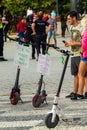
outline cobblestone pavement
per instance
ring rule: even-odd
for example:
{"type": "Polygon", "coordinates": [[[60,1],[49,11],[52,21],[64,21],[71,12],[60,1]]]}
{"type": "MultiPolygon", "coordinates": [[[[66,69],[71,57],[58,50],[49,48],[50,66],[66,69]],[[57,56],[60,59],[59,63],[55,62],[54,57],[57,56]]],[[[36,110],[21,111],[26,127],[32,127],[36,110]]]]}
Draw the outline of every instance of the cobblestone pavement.
{"type": "MultiPolygon", "coordinates": [[[[21,97],[23,101],[23,103],[20,102],[16,105],[11,105],[10,102],[9,97],[10,93],[15,81],[17,67],[14,65],[13,61],[16,49],[16,43],[11,41],[12,42],[8,41],[9,42],[5,43],[4,52],[5,58],[9,59],[8,60],[7,62],[0,62],[0,130],[44,130],[44,129],[48,130],[48,129],[45,125],[44,121],[46,116],[48,112],[52,109],[53,99],[56,94],[57,89],[61,74],[63,66],[61,62],[61,57],[62,55],[51,48],[50,49],[49,51],[52,62],[51,65],[50,75],[48,76],[44,76],[44,80],[46,84],[46,90],[48,95],[47,98],[48,105],[44,103],[38,108],[34,108],[32,105],[32,99],[36,92],[38,83],[40,76],[40,75],[37,71],[37,61],[35,60],[31,60],[30,58],[30,61],[28,69],[25,68],[21,69],[20,77],[20,81],[19,82],[21,86],[21,93],[22,93],[21,97]]],[[[73,78],[70,73],[70,61],[69,61],[65,76],[62,87],[59,100],[60,107],[62,108],[62,112],[61,114],[58,110],[57,112],[60,118],[60,120],[57,126],[53,129],[51,130],[87,130],[87,119],[86,121],[87,113],[87,102],[86,100],[81,102],[81,101],[74,102],[69,99],[65,99],[65,95],[69,94],[72,90],[73,86],[73,78]],[[78,117],[78,119],[79,119],[79,115],[82,117],[86,117],[79,120],[77,120],[66,122],[62,121],[62,116],[71,118],[72,117],[78,117]]],[[[58,46],[62,48],[64,48],[64,44],[60,41],[64,40],[58,36],[58,46]]]]}

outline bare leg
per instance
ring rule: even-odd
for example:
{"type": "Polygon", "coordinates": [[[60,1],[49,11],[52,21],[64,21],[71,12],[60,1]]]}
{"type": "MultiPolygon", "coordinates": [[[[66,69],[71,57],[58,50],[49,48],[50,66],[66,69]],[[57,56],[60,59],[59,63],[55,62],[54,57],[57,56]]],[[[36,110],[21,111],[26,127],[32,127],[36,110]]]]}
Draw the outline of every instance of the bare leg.
{"type": "Polygon", "coordinates": [[[78,73],[79,77],[79,86],[78,93],[81,95],[83,95],[84,83],[84,76],[87,69],[87,63],[82,61],[81,60],[79,67],[79,75],[78,73]]]}
{"type": "Polygon", "coordinates": [[[48,45],[50,42],[50,38],[48,38],[48,45]]]}
{"type": "MultiPolygon", "coordinates": [[[[50,38],[48,38],[48,44],[50,43],[50,38]]],[[[49,48],[49,45],[47,48],[47,52],[49,48]]]]}
{"type": "Polygon", "coordinates": [[[54,45],[57,46],[57,42],[55,37],[54,40],[54,45]]]}
{"type": "Polygon", "coordinates": [[[87,77],[85,77],[85,92],[87,92],[87,77]]]}
{"type": "Polygon", "coordinates": [[[79,83],[78,75],[75,75],[74,78],[74,93],[77,93],[78,91],[78,85],[79,87],[78,83],[79,83]]]}

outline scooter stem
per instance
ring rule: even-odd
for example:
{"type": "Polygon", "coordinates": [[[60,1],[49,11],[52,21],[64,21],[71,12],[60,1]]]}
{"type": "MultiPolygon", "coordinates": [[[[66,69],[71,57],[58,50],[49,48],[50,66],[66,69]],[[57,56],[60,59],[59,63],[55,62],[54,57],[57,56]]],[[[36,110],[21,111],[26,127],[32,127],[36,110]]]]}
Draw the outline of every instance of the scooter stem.
{"type": "Polygon", "coordinates": [[[64,65],[64,66],[60,80],[57,92],[56,96],[58,96],[59,97],[62,85],[65,73],[68,62],[69,58],[69,56],[71,55],[67,54],[66,59],[64,65]]]}
{"type": "Polygon", "coordinates": [[[56,96],[55,95],[54,100],[52,110],[52,118],[51,122],[55,122],[56,114],[57,107],[58,103],[58,97],[56,96]]]}
{"type": "Polygon", "coordinates": [[[41,77],[38,84],[39,84],[38,91],[37,89],[37,94],[40,94],[43,81],[43,75],[41,75],[41,77]]]}
{"type": "Polygon", "coordinates": [[[18,88],[19,84],[18,86],[19,81],[20,69],[20,67],[18,65],[17,72],[15,83],[14,88],[18,89],[18,88]]]}

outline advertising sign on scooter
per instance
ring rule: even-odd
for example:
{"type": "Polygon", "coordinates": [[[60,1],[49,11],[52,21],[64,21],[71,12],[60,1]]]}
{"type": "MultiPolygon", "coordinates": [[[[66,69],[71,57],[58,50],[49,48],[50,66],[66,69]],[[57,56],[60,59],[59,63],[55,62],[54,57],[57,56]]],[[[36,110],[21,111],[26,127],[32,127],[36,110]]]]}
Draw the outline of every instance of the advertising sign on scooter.
{"type": "Polygon", "coordinates": [[[51,60],[49,55],[45,54],[46,55],[40,54],[39,53],[39,58],[37,67],[37,71],[44,75],[47,74],[49,75],[50,71],[51,60]]]}
{"type": "Polygon", "coordinates": [[[16,55],[15,53],[14,63],[19,66],[22,67],[26,67],[26,69],[29,65],[29,61],[31,53],[31,46],[28,47],[23,45],[17,44],[16,55]]]}

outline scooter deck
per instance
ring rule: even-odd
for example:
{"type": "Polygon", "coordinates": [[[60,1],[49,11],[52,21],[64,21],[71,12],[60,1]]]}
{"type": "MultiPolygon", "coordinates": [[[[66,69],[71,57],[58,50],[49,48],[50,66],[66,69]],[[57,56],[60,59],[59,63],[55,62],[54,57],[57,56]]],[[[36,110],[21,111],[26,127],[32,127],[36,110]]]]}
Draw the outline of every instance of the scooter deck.
{"type": "Polygon", "coordinates": [[[60,114],[62,120],[66,122],[71,121],[78,121],[82,119],[86,119],[87,117],[87,99],[84,99],[80,101],[81,100],[77,101],[79,100],[73,101],[69,99],[63,98],[59,98],[58,106],[56,107],[60,108],[58,111],[60,114]]]}

